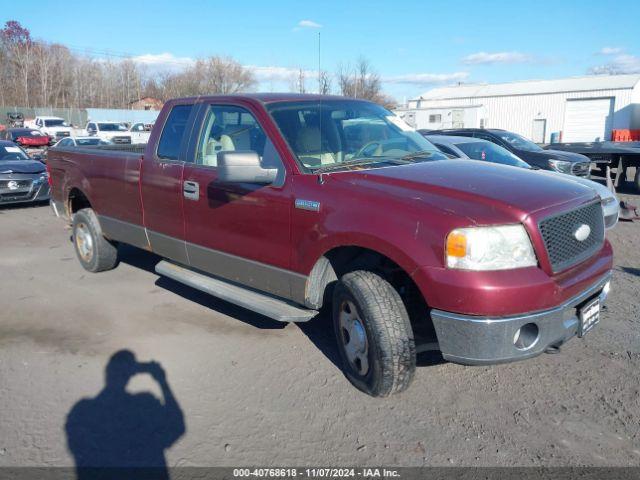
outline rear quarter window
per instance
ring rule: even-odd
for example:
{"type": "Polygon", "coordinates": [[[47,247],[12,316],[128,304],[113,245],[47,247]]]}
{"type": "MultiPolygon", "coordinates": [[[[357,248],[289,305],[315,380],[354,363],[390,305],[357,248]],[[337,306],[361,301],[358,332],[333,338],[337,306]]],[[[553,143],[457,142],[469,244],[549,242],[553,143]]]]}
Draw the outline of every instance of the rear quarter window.
{"type": "Polygon", "coordinates": [[[173,107],[166,120],[158,145],[156,153],[158,158],[170,160],[178,160],[181,146],[190,114],[194,105],[178,105],[173,107]]]}

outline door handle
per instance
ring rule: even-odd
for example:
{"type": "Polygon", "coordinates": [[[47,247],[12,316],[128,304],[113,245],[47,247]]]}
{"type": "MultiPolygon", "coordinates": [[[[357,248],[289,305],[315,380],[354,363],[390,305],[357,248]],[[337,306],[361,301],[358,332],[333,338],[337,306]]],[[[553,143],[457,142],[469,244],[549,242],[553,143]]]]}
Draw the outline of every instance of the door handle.
{"type": "Polygon", "coordinates": [[[199,200],[199,185],[197,182],[189,181],[184,181],[183,186],[183,194],[186,199],[195,200],[199,200]]]}

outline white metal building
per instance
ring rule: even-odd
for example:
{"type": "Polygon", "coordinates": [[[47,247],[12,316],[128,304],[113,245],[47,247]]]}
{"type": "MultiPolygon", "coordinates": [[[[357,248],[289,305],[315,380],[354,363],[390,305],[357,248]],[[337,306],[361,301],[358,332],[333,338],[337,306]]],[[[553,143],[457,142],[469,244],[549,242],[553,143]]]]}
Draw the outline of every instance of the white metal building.
{"type": "Polygon", "coordinates": [[[408,102],[407,106],[395,111],[410,124],[420,129],[461,128],[500,128],[516,132],[539,143],[551,142],[551,134],[561,135],[561,142],[581,142],[611,140],[612,129],[640,129],[640,74],[628,75],[598,75],[551,80],[525,81],[497,84],[465,84],[434,89],[408,102]]]}

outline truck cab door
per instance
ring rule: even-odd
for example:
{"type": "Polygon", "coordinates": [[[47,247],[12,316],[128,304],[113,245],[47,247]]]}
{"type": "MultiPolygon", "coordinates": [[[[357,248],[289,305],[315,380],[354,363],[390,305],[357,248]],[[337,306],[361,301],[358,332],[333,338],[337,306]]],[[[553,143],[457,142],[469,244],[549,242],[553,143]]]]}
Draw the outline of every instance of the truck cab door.
{"type": "Polygon", "coordinates": [[[184,204],[186,247],[191,265],[195,268],[223,278],[286,298],[291,296],[292,283],[303,276],[290,272],[290,221],[292,197],[281,157],[254,113],[247,107],[234,104],[203,105],[198,124],[202,126],[200,134],[193,136],[188,155],[192,161],[185,164],[184,185],[194,192],[188,195],[185,189],[184,204]],[[218,181],[217,154],[226,151],[253,151],[259,155],[263,167],[279,169],[278,179],[271,185],[248,183],[225,183],[218,181]]]}
{"type": "Polygon", "coordinates": [[[144,225],[152,251],[162,256],[184,264],[188,263],[185,246],[183,207],[183,184],[182,179],[184,167],[185,150],[196,109],[193,104],[175,104],[164,119],[160,119],[162,130],[155,151],[144,156],[141,169],[141,192],[144,215],[144,225]]]}

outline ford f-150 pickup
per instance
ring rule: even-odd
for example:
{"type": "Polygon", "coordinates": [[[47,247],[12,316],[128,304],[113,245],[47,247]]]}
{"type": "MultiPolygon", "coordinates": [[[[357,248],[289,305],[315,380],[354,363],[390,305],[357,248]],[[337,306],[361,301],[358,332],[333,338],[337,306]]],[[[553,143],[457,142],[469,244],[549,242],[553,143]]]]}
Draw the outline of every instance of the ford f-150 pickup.
{"type": "Polygon", "coordinates": [[[418,351],[437,350],[449,361],[470,365],[489,364],[525,359],[558,348],[574,336],[582,337],[599,322],[601,306],[609,292],[613,250],[606,239],[601,203],[593,190],[575,182],[491,163],[447,159],[431,143],[383,107],[364,101],[330,96],[279,94],[257,94],[176,99],[165,103],[146,146],[110,146],[81,149],[51,148],[48,161],[53,211],[71,221],[75,250],[81,265],[92,273],[112,269],[118,264],[118,243],[126,243],[159,254],[157,273],[285,323],[310,321],[323,306],[330,312],[346,377],[358,388],[371,395],[384,396],[404,390],[412,382],[418,351]]]}

